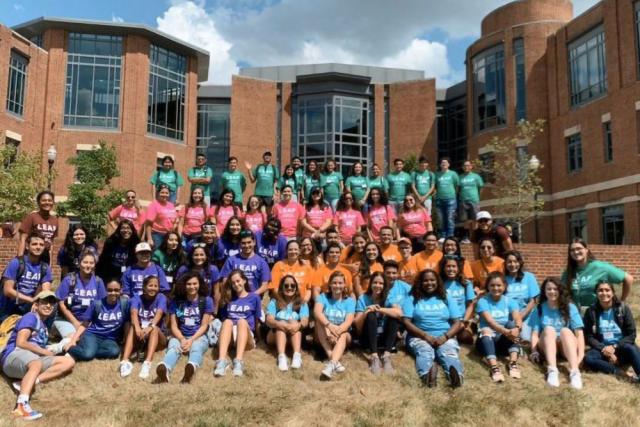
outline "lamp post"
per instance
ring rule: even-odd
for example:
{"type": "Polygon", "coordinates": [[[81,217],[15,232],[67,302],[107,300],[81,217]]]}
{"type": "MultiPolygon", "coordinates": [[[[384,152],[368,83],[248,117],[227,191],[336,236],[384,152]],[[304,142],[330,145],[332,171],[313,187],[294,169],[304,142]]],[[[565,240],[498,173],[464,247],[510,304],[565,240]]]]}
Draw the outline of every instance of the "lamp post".
{"type": "MultiPolygon", "coordinates": [[[[528,163],[529,168],[533,171],[537,171],[540,166],[540,162],[538,158],[534,155],[532,155],[528,163]]],[[[535,210],[534,217],[534,224],[535,242],[538,243],[539,241],[539,236],[538,217],[537,210],[535,210]]],[[[534,194],[534,201],[537,209],[538,193],[537,190],[534,194]]]]}
{"type": "Polygon", "coordinates": [[[54,145],[51,145],[47,152],[48,166],[47,187],[50,191],[51,189],[52,181],[52,177],[51,175],[53,166],[55,162],[57,155],[57,151],[54,145]]]}

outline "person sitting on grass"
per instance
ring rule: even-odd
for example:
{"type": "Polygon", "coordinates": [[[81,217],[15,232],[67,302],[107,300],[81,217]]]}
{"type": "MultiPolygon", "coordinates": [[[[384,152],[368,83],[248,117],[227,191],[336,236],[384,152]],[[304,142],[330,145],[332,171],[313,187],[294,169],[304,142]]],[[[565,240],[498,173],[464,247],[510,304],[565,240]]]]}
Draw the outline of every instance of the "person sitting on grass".
{"type": "Polygon", "coordinates": [[[632,312],[629,306],[618,299],[612,284],[602,280],[595,288],[597,302],[588,309],[584,317],[584,329],[587,342],[591,348],[585,355],[585,364],[592,370],[609,374],[614,374],[626,379],[629,378],[621,367],[626,364],[631,364],[635,373],[636,382],[640,373],[640,348],[635,344],[636,334],[636,327],[632,312]]]}
{"type": "Polygon", "coordinates": [[[168,348],[163,361],[156,367],[157,383],[165,383],[169,382],[171,372],[175,367],[181,355],[188,354],[188,359],[181,382],[190,383],[194,376],[196,371],[202,364],[204,355],[209,346],[207,332],[214,313],[214,303],[212,298],[208,296],[207,288],[200,274],[196,272],[189,272],[180,277],[173,291],[172,300],[168,309],[170,316],[170,328],[172,337],[169,341],[168,348]]]}
{"type": "Polygon", "coordinates": [[[252,291],[248,278],[242,270],[232,270],[222,287],[220,305],[220,317],[222,321],[218,342],[218,357],[213,376],[220,377],[225,375],[230,363],[227,357],[229,348],[232,342],[235,344],[236,356],[233,362],[233,376],[244,376],[244,364],[243,357],[245,352],[254,348],[256,344],[254,333],[258,321],[262,315],[261,299],[259,295],[252,291]]]}
{"type": "Polygon", "coordinates": [[[497,362],[497,355],[509,353],[509,376],[515,379],[522,377],[518,364],[520,334],[522,329],[522,320],[517,302],[504,295],[506,288],[506,281],[502,272],[490,272],[484,285],[487,293],[478,300],[476,311],[480,319],[479,328],[479,337],[475,344],[478,350],[487,361],[490,367],[492,381],[497,382],[504,382],[504,377],[497,362]]]}
{"type": "Polygon", "coordinates": [[[419,273],[415,280],[410,296],[403,301],[402,308],[403,323],[407,331],[407,346],[416,358],[415,362],[416,370],[424,385],[428,387],[435,387],[437,383],[437,365],[434,360],[438,361],[443,367],[452,387],[460,387],[463,382],[463,367],[459,357],[459,345],[455,337],[462,327],[461,320],[463,313],[459,311],[455,302],[447,294],[439,275],[434,270],[428,269],[419,273]]]}
{"type": "Polygon", "coordinates": [[[456,337],[460,344],[468,345],[472,345],[474,341],[473,335],[469,327],[469,322],[473,314],[471,305],[475,298],[473,283],[464,276],[463,271],[465,261],[463,257],[454,254],[452,255],[444,255],[440,265],[440,276],[443,281],[447,295],[456,304],[458,312],[464,313],[463,319],[463,323],[466,327],[460,329],[456,337]]]}
{"type": "Polygon", "coordinates": [[[81,323],[64,350],[77,361],[89,361],[95,359],[116,359],[120,354],[120,348],[119,343],[130,317],[129,312],[129,299],[122,296],[122,287],[119,281],[113,280],[106,284],[107,297],[100,299],[96,299],[91,304],[90,317],[81,323]]]}
{"type": "Polygon", "coordinates": [[[146,353],[139,375],[143,379],[148,379],[150,372],[155,351],[164,349],[168,343],[165,335],[163,317],[167,310],[167,298],[159,290],[159,279],[155,276],[148,276],[143,281],[143,295],[133,297],[130,306],[131,327],[128,331],[120,364],[120,374],[123,379],[132,373],[133,366],[129,359],[135,346],[137,350],[139,361],[141,354],[146,353]]]}
{"type": "Polygon", "coordinates": [[[0,355],[0,363],[3,372],[8,378],[21,380],[13,383],[13,387],[19,392],[18,397],[12,416],[17,419],[34,420],[42,417],[41,413],[31,408],[29,402],[30,396],[38,383],[42,383],[56,379],[68,373],[73,369],[75,362],[73,358],[66,356],[56,356],[46,348],[48,337],[48,331],[45,322],[54,312],[58,299],[52,291],[47,290],[39,293],[33,298],[33,309],[20,318],[10,336],[6,346],[0,355]]]}
{"type": "Polygon", "coordinates": [[[399,322],[402,312],[399,304],[394,303],[394,288],[396,293],[400,288],[395,288],[380,270],[372,273],[368,280],[368,290],[358,298],[356,305],[356,314],[354,322],[355,327],[360,337],[360,343],[365,349],[369,363],[369,369],[375,375],[380,374],[382,370],[390,375],[394,370],[391,360],[391,351],[395,344],[399,327],[399,322]],[[383,342],[381,358],[379,352],[379,342],[383,342]]]}
{"type": "Polygon", "coordinates": [[[547,360],[547,384],[553,387],[559,387],[559,375],[556,362],[557,358],[557,350],[559,346],[569,364],[570,370],[570,385],[575,389],[582,389],[582,381],[579,366],[584,356],[585,346],[583,330],[583,323],[576,305],[572,303],[568,289],[562,285],[560,280],[556,278],[548,278],[543,281],[541,288],[540,301],[530,314],[529,323],[532,330],[531,344],[532,352],[530,356],[532,361],[539,362],[542,356],[547,360]]]}
{"type": "Polygon", "coordinates": [[[340,271],[334,271],[330,276],[328,282],[328,291],[322,293],[316,298],[314,310],[316,339],[324,350],[329,360],[321,374],[321,379],[330,380],[335,373],[342,373],[347,369],[339,362],[351,340],[349,330],[354,319],[355,307],[355,300],[349,296],[345,274],[340,271]]]}
{"type": "Polygon", "coordinates": [[[275,345],[278,353],[277,362],[280,371],[287,371],[289,367],[287,357],[285,353],[287,343],[289,342],[293,350],[291,369],[300,369],[302,365],[301,347],[302,339],[302,330],[309,325],[309,309],[302,296],[297,281],[293,275],[287,274],[280,279],[277,291],[267,307],[266,324],[270,329],[266,338],[268,345],[275,345]]]}

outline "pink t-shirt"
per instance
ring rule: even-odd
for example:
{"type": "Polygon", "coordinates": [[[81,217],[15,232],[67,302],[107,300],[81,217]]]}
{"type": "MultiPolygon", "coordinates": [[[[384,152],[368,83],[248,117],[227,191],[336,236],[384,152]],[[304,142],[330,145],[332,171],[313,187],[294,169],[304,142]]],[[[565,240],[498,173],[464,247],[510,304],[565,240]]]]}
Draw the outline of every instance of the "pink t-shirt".
{"type": "Polygon", "coordinates": [[[152,222],[152,230],[161,233],[166,233],[174,229],[175,220],[177,217],[177,213],[175,207],[171,202],[167,202],[163,205],[155,199],[147,208],[146,217],[147,220],[152,222]]]}
{"type": "Polygon", "coordinates": [[[380,229],[384,226],[389,225],[390,221],[395,219],[396,217],[394,210],[389,206],[381,206],[377,207],[371,207],[367,215],[369,226],[372,236],[375,241],[379,241],[379,237],[380,229]]]}
{"type": "Polygon", "coordinates": [[[252,231],[254,234],[259,231],[262,231],[266,223],[267,219],[266,213],[262,212],[257,212],[253,213],[245,213],[243,216],[246,228],[252,231]]]}
{"type": "Polygon", "coordinates": [[[431,221],[431,218],[425,209],[418,209],[413,211],[402,212],[399,217],[399,224],[402,230],[408,235],[413,238],[422,237],[427,231],[425,223],[431,221]]]}
{"type": "Polygon", "coordinates": [[[273,215],[280,220],[282,227],[281,233],[286,237],[296,237],[298,221],[304,217],[305,211],[302,205],[294,201],[289,201],[288,203],[282,202],[279,203],[273,207],[273,215]]]}
{"type": "Polygon", "coordinates": [[[201,233],[201,227],[206,221],[207,217],[206,208],[200,206],[187,208],[186,205],[179,211],[179,216],[184,219],[183,234],[188,235],[192,235],[201,233]]]}
{"type": "MultiPolygon", "coordinates": [[[[332,220],[332,212],[330,206],[325,206],[325,209],[321,209],[317,206],[313,206],[310,210],[305,210],[305,218],[307,223],[311,226],[317,229],[323,225],[328,220],[332,220]]],[[[308,230],[304,229],[302,233],[304,237],[310,237],[312,233],[308,230]]]]}
{"type": "Polygon", "coordinates": [[[365,223],[362,215],[359,211],[352,209],[345,211],[337,211],[334,216],[334,223],[338,228],[341,239],[344,244],[350,244],[353,236],[365,223]]]}
{"type": "Polygon", "coordinates": [[[216,215],[216,206],[212,206],[210,210],[210,216],[215,216],[215,220],[217,225],[217,233],[221,236],[227,223],[232,216],[236,215],[237,209],[233,206],[220,207],[216,215]]]}
{"type": "Polygon", "coordinates": [[[138,210],[134,207],[130,208],[123,205],[119,205],[109,212],[109,218],[118,223],[123,219],[131,220],[139,232],[144,223],[145,219],[145,213],[141,210],[138,214],[138,210]]]}

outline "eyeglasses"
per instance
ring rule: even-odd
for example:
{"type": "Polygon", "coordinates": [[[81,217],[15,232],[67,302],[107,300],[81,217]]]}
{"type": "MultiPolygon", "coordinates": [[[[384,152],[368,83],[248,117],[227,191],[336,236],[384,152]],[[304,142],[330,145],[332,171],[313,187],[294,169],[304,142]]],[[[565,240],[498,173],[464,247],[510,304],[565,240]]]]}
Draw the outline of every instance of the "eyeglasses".
{"type": "Polygon", "coordinates": [[[196,243],[191,246],[195,249],[196,248],[206,248],[206,244],[204,243],[196,243]]]}
{"type": "Polygon", "coordinates": [[[286,283],[282,285],[285,290],[294,290],[298,287],[297,286],[296,284],[288,284],[286,283]]]}
{"type": "Polygon", "coordinates": [[[134,195],[129,195],[131,196],[126,196],[127,199],[134,199],[137,197],[134,195]]]}
{"type": "Polygon", "coordinates": [[[120,292],[120,288],[107,288],[107,293],[118,293],[120,292]]]}

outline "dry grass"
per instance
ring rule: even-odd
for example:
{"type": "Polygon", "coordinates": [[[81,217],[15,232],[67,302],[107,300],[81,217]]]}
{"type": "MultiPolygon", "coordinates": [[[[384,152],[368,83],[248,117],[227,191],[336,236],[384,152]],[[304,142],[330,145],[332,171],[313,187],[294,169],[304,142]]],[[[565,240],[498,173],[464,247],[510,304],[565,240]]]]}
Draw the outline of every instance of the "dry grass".
{"type": "MultiPolygon", "coordinates": [[[[32,400],[33,406],[46,414],[40,423],[52,426],[145,426],[149,425],[198,426],[270,425],[293,426],[442,426],[557,426],[640,425],[640,416],[636,413],[640,403],[638,386],[621,382],[610,376],[584,373],[584,390],[579,392],[569,389],[566,369],[561,369],[561,386],[557,391],[546,387],[542,370],[526,361],[522,362],[523,380],[508,380],[502,385],[492,385],[486,368],[472,351],[464,349],[462,357],[465,368],[465,386],[453,392],[442,375],[436,389],[423,389],[415,372],[412,358],[401,351],[393,357],[397,370],[395,375],[375,378],[368,373],[366,361],[354,352],[346,355],[344,361],[347,371],[330,382],[321,382],[318,378],[323,365],[305,353],[303,371],[282,373],[277,370],[275,356],[260,348],[247,354],[245,378],[233,378],[230,373],[224,378],[214,380],[212,373],[214,363],[210,352],[191,385],[178,385],[186,359],[181,360],[169,385],[153,385],[136,378],[140,365],[136,365],[132,376],[123,381],[117,373],[118,361],[96,361],[78,365],[71,376],[40,387],[32,400]]],[[[0,425],[11,425],[9,413],[16,399],[9,386],[0,388],[0,425]]],[[[157,353],[154,361],[160,361],[163,354],[157,353]]],[[[634,312],[640,312],[637,304],[633,304],[634,312]]]]}

